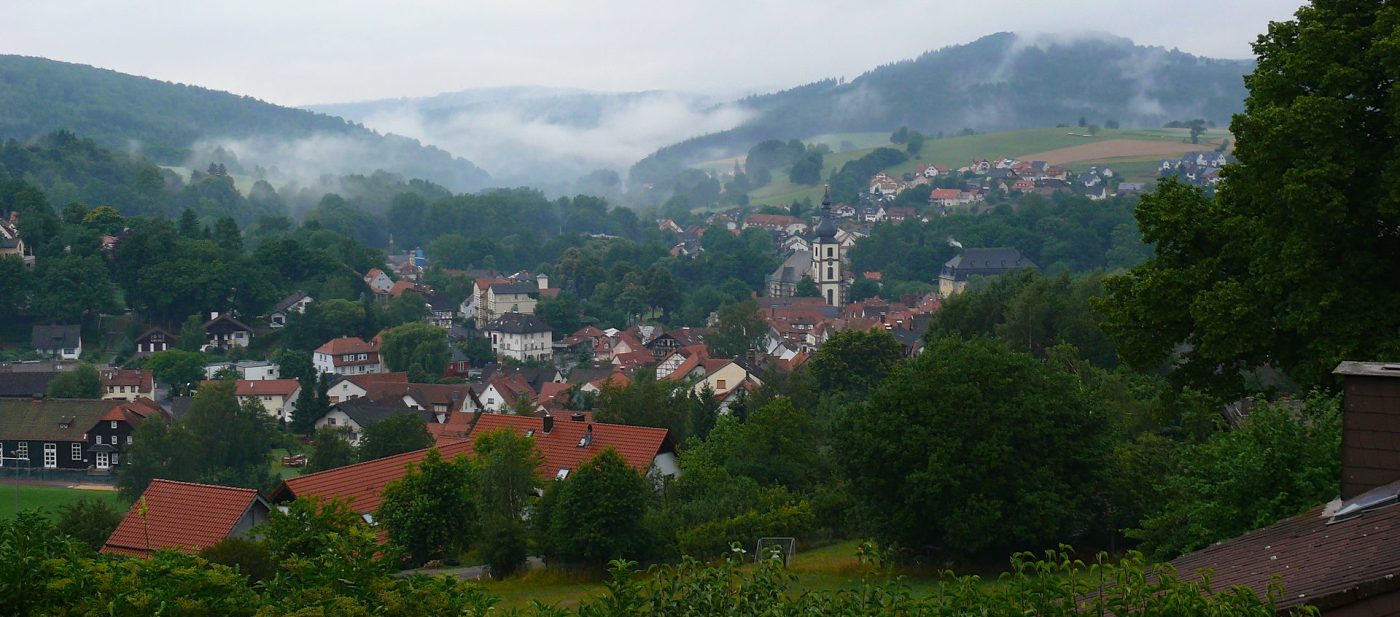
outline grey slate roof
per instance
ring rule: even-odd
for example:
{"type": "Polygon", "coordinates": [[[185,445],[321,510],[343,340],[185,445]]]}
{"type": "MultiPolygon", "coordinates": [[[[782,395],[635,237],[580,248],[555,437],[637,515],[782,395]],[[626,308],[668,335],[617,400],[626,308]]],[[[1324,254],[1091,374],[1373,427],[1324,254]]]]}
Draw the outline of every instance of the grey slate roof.
{"type": "Polygon", "coordinates": [[[284,312],[289,309],[292,305],[307,297],[308,294],[304,291],[299,290],[284,298],[275,305],[274,312],[284,312]]]}
{"type": "Polygon", "coordinates": [[[1038,268],[1035,264],[1023,256],[1016,248],[981,248],[967,249],[945,263],[941,276],[961,281],[973,276],[988,276],[1002,274],[1009,271],[1022,268],[1038,268]]]}
{"type": "Polygon", "coordinates": [[[59,374],[55,371],[48,371],[44,372],[0,372],[0,398],[31,398],[37,395],[41,397],[45,394],[50,381],[59,374]]]}
{"type": "Polygon", "coordinates": [[[496,294],[527,294],[538,293],[538,287],[535,283],[527,282],[520,282],[518,283],[502,283],[494,284],[490,286],[491,291],[496,294]]]}
{"type": "Polygon", "coordinates": [[[811,271],[812,261],[810,253],[803,251],[795,251],[771,275],[771,281],[795,284],[799,282],[803,276],[809,275],[811,271]]]}
{"type": "Polygon", "coordinates": [[[430,411],[415,409],[404,406],[385,405],[371,402],[362,398],[358,398],[333,405],[332,409],[341,411],[363,429],[394,416],[401,415],[412,415],[421,419],[426,423],[434,420],[434,414],[430,411]]]}
{"type": "Polygon", "coordinates": [[[550,327],[533,315],[511,312],[503,315],[486,326],[483,330],[506,333],[517,334],[551,332],[550,327]]]}
{"type": "Polygon", "coordinates": [[[78,347],[80,340],[80,325],[34,325],[32,331],[31,344],[36,349],[69,349],[78,347]]]}

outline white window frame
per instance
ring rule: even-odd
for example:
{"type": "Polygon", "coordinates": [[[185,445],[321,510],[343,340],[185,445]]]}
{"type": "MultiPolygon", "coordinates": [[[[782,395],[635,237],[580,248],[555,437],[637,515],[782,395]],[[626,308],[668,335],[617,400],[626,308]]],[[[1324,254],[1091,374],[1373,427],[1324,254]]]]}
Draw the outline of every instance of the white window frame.
{"type": "Polygon", "coordinates": [[[27,459],[29,457],[28,448],[28,441],[18,441],[16,448],[16,452],[17,456],[22,457],[27,459]]]}
{"type": "Polygon", "coordinates": [[[43,443],[43,468],[57,468],[57,443],[43,443]]]}
{"type": "Polygon", "coordinates": [[[78,461],[82,461],[82,444],[75,442],[71,444],[71,455],[73,460],[78,461]]]}

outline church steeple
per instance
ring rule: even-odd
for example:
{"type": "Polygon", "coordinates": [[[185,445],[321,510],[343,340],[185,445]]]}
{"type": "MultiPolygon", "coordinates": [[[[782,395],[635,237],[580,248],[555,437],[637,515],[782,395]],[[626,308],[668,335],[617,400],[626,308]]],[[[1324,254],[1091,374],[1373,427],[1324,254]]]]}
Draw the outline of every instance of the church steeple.
{"type": "Polygon", "coordinates": [[[831,204],[829,192],[829,185],[826,185],[822,203],[822,212],[821,219],[815,230],[819,243],[826,240],[835,241],[835,235],[838,229],[831,216],[831,204]]]}
{"type": "Polygon", "coordinates": [[[843,306],[845,298],[842,284],[839,241],[835,237],[839,230],[831,216],[831,204],[828,185],[825,189],[823,198],[821,219],[815,230],[816,237],[813,243],[812,266],[812,278],[817,284],[824,299],[830,306],[843,306]]]}

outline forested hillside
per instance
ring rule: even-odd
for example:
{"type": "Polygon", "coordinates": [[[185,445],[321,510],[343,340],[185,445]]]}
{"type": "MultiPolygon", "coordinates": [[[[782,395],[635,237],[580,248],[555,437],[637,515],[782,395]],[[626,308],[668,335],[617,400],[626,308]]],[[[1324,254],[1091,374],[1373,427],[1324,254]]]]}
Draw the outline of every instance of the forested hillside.
{"type": "Polygon", "coordinates": [[[413,178],[426,178],[462,191],[484,187],[491,178],[469,161],[404,137],[379,134],[336,117],[274,105],[248,97],[192,86],[159,81],[87,66],[38,58],[0,55],[0,137],[26,140],[63,129],[88,137],[112,149],[138,152],[164,165],[185,164],[191,157],[223,148],[225,157],[237,157],[250,173],[259,166],[267,172],[314,178],[322,174],[368,173],[380,169],[413,178]]]}
{"type": "Polygon", "coordinates": [[[1116,121],[1125,126],[1157,127],[1172,120],[1198,117],[1223,126],[1242,108],[1245,92],[1242,77],[1252,69],[1253,61],[1205,59],[1178,51],[1134,45],[1130,40],[1102,35],[1071,39],[1054,39],[1000,32],[963,45],[927,52],[920,57],[876,68],[850,81],[831,79],[740,101],[758,114],[737,128],[692,139],[659,150],[633,167],[630,182],[635,186],[668,178],[681,166],[719,156],[739,154],[753,144],[769,139],[803,138],[830,132],[888,131],[903,125],[928,135],[953,134],[964,129],[987,131],[1052,126],[1086,117],[1092,122],[1116,121]]]}

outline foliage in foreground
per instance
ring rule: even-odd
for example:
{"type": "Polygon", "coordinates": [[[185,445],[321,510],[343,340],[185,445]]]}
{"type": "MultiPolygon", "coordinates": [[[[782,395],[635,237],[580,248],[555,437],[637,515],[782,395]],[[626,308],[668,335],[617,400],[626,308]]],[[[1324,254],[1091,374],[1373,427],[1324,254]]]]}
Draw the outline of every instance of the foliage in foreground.
{"type": "MultiPolygon", "coordinates": [[[[194,556],[165,550],[146,560],[96,555],[57,532],[45,518],[32,511],[0,523],[0,615],[288,615],[479,616],[487,614],[498,600],[477,585],[448,577],[391,576],[393,555],[381,556],[374,533],[350,517],[333,516],[344,508],[330,503],[330,518],[313,514],[318,507],[304,503],[296,508],[314,516],[279,519],[265,548],[279,561],[271,577],[255,584],[241,571],[194,556]],[[315,542],[286,541],[305,532],[318,536],[315,542]],[[313,520],[331,524],[300,525],[313,520]]],[[[637,576],[632,562],[614,561],[605,593],[571,610],[538,604],[515,615],[605,617],[716,615],[744,616],[951,615],[1078,615],[1083,614],[1249,616],[1273,615],[1284,590],[1275,584],[1262,599],[1244,587],[1212,594],[1208,582],[1182,582],[1168,566],[1150,566],[1136,553],[1114,564],[1101,558],[1091,565],[1071,558],[1065,550],[1047,552],[1043,560],[1022,552],[996,584],[948,573],[941,587],[930,595],[916,597],[901,579],[872,575],[850,590],[790,593],[794,578],[773,558],[752,567],[740,566],[741,550],[723,562],[708,566],[687,558],[678,564],[653,567],[647,576],[637,576]]]]}

